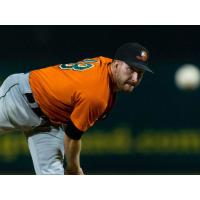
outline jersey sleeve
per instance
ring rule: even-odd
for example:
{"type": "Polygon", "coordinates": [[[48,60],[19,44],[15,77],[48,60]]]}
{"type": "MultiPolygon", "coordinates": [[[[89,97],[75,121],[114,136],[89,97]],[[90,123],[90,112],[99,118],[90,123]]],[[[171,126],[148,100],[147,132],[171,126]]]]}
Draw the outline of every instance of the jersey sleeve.
{"type": "Polygon", "coordinates": [[[74,107],[74,109],[70,117],[71,120],[74,125],[80,130],[84,132],[88,130],[89,127],[93,126],[96,121],[97,121],[104,111],[105,109],[104,103],[100,98],[96,98],[95,95],[91,96],[92,95],[83,96],[85,95],[80,95],[76,100],[74,107]]]}

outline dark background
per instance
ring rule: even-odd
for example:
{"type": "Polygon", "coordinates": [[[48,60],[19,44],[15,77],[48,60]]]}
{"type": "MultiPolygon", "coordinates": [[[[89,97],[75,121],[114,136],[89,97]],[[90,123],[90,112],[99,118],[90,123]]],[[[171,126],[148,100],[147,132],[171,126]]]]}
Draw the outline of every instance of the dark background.
{"type": "MultiPolygon", "coordinates": [[[[68,26],[0,26],[0,67],[1,71],[0,76],[1,80],[5,79],[9,74],[29,71],[35,69],[58,63],[67,63],[77,61],[84,58],[88,58],[98,56],[103,56],[112,57],[114,55],[116,48],[125,42],[138,42],[145,46],[150,52],[150,65],[155,74],[146,73],[140,86],[131,94],[119,94],[116,105],[109,118],[102,122],[97,123],[93,130],[99,130],[103,132],[124,125],[130,129],[139,138],[140,132],[146,130],[159,130],[161,134],[166,131],[194,130],[199,134],[200,125],[199,121],[200,105],[199,107],[200,94],[199,90],[186,92],[177,89],[174,82],[174,74],[179,67],[186,63],[194,64],[200,67],[200,26],[122,26],[113,26],[109,25],[103,26],[68,26]]],[[[82,155],[82,164],[88,174],[199,174],[200,170],[200,154],[191,152],[183,153],[177,153],[161,152],[154,153],[150,151],[146,154],[142,153],[130,153],[122,155],[115,154],[89,155],[82,155]]],[[[30,156],[28,155],[20,155],[11,163],[5,162],[1,159],[0,169],[2,173],[13,174],[34,174],[30,156]]]]}

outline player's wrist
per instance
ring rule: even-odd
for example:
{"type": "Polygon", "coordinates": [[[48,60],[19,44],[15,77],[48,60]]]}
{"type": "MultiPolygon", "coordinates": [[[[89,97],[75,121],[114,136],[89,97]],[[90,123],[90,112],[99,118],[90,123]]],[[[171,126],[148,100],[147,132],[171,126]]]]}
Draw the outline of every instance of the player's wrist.
{"type": "Polygon", "coordinates": [[[71,168],[67,167],[65,170],[65,174],[68,175],[84,175],[83,171],[81,167],[71,168]]]}

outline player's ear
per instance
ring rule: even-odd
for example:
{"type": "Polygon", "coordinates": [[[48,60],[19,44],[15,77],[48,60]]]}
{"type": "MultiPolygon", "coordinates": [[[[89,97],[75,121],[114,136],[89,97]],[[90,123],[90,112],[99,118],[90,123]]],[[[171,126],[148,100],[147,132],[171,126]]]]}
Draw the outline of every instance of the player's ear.
{"type": "Polygon", "coordinates": [[[118,67],[118,60],[114,60],[114,68],[117,69],[118,67]]]}

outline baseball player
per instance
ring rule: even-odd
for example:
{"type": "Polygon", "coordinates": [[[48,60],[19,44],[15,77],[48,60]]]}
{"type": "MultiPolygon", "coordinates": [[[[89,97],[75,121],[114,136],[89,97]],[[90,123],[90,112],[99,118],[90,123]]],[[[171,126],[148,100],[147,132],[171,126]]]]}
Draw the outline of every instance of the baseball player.
{"type": "Polygon", "coordinates": [[[7,77],[0,88],[0,129],[3,133],[8,130],[18,129],[24,132],[27,138],[29,148],[33,162],[36,174],[74,174],[79,175],[84,174],[80,164],[81,138],[84,133],[100,119],[105,118],[115,102],[116,93],[120,91],[131,92],[140,82],[145,71],[153,72],[147,65],[149,54],[146,48],[137,43],[126,43],[118,48],[113,59],[102,56],[67,64],[61,64],[31,71],[27,73],[14,74],[7,77]],[[64,155],[67,163],[65,170],[63,166],[64,155]]]}

